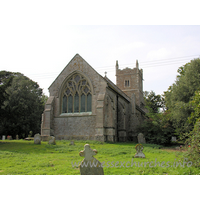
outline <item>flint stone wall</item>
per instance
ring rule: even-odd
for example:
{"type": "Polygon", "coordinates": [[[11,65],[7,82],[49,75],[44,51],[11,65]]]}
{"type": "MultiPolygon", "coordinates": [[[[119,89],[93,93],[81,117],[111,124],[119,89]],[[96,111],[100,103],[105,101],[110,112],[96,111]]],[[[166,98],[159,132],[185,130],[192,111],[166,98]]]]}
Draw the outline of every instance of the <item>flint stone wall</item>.
{"type": "Polygon", "coordinates": [[[54,131],[56,140],[67,139],[65,140],[77,139],[88,140],[86,139],[95,140],[95,130],[96,120],[96,116],[86,116],[80,117],[76,116],[78,117],[65,117],[55,118],[54,121],[55,119],[54,131]]]}

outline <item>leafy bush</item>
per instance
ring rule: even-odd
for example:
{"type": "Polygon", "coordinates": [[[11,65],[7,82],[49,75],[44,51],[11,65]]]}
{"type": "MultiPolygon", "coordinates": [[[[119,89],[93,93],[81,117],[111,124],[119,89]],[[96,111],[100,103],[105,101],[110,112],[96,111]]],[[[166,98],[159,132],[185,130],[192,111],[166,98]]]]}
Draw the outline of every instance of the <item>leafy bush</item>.
{"type": "Polygon", "coordinates": [[[158,121],[154,119],[154,120],[150,118],[150,119],[145,120],[144,123],[137,127],[137,132],[142,132],[144,135],[147,143],[155,144],[166,145],[170,143],[171,142],[171,138],[172,134],[170,128],[166,127],[163,127],[163,121],[159,120],[158,121]]]}
{"type": "Polygon", "coordinates": [[[150,143],[155,144],[167,145],[171,143],[171,136],[172,136],[174,132],[174,128],[172,126],[171,117],[171,113],[167,110],[165,108],[165,104],[163,96],[159,95],[156,95],[153,91],[149,92],[145,91],[144,93],[144,97],[146,106],[144,107],[149,111],[146,113],[147,119],[142,124],[137,127],[137,132],[142,132],[145,136],[146,142],[150,143]]]}
{"type": "Polygon", "coordinates": [[[200,167],[200,117],[199,119],[196,123],[193,130],[189,133],[184,136],[187,136],[188,138],[186,141],[187,147],[188,145],[187,149],[186,156],[189,160],[193,162],[194,166],[199,167],[200,167]]]}

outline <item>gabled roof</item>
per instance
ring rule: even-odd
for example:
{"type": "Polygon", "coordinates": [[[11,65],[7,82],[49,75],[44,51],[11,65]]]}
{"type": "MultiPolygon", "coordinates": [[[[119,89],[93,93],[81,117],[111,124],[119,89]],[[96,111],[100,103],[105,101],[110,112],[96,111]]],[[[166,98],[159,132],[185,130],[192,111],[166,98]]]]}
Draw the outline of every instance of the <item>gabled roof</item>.
{"type": "Polygon", "coordinates": [[[61,75],[63,72],[70,64],[76,57],[79,57],[91,67],[91,69],[95,71],[102,79],[106,81],[109,88],[110,88],[118,94],[129,102],[131,101],[130,97],[129,97],[119,88],[109,79],[105,76],[105,77],[102,76],[90,65],[78,54],[76,54],[65,67],[61,72],[56,78],[53,82],[49,87],[50,88],[61,75]]]}
{"type": "MultiPolygon", "coordinates": [[[[107,82],[109,87],[115,91],[117,93],[123,97],[128,101],[130,102],[130,97],[128,96],[120,89],[109,79],[105,76],[104,78],[107,82]]],[[[136,109],[142,113],[145,114],[145,111],[136,104],[134,105],[136,105],[136,109]]]]}
{"type": "Polygon", "coordinates": [[[102,76],[89,64],[78,54],[76,54],[64,68],[52,83],[49,87],[48,89],[52,86],[59,77],[63,72],[70,64],[76,57],[80,57],[84,62],[88,64],[91,68],[93,70],[100,76],[101,76],[102,80],[103,79],[105,78],[102,76]]]}

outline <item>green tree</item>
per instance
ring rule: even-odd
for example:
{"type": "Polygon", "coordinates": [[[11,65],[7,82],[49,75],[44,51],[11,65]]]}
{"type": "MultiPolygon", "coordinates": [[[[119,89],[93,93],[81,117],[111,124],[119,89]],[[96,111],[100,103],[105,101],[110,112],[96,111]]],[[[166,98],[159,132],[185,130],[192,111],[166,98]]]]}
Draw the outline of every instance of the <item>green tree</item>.
{"type": "Polygon", "coordinates": [[[195,92],[195,95],[189,103],[190,106],[192,107],[193,111],[188,119],[188,122],[195,126],[194,127],[193,130],[188,133],[185,133],[184,135],[185,140],[186,139],[185,143],[187,148],[186,157],[188,157],[190,161],[192,161],[195,166],[200,167],[200,90],[195,92]]]}
{"type": "MultiPolygon", "coordinates": [[[[10,86],[12,82],[13,77],[19,75],[19,73],[15,73],[6,71],[0,71],[0,95],[1,93],[0,98],[0,109],[2,108],[3,104],[3,103],[6,99],[7,97],[8,99],[8,94],[6,92],[6,88],[10,86]]],[[[2,111],[0,116],[1,118],[2,116],[2,111]]]]}
{"type": "Polygon", "coordinates": [[[167,109],[170,110],[172,122],[173,122],[173,126],[176,130],[177,135],[181,135],[192,130],[194,126],[193,124],[189,123],[187,119],[191,114],[193,111],[192,107],[189,104],[195,93],[199,88],[200,86],[200,59],[195,59],[190,62],[179,68],[178,71],[179,74],[177,76],[176,81],[173,85],[169,87],[168,91],[164,93],[166,105],[167,109]]]}
{"type": "Polygon", "coordinates": [[[193,111],[188,119],[188,122],[194,125],[198,120],[200,117],[200,90],[198,91],[196,91],[194,96],[190,102],[189,103],[190,106],[193,111]]]}
{"type": "Polygon", "coordinates": [[[44,107],[45,97],[41,89],[38,84],[22,74],[18,73],[8,72],[2,71],[4,72],[0,72],[1,76],[1,87],[4,86],[4,94],[4,99],[1,103],[1,120],[0,124],[1,130],[1,135],[10,135],[15,137],[18,133],[19,137],[26,137],[31,130],[34,134],[40,132],[41,117],[44,107]],[[9,83],[9,86],[5,86],[9,83]]]}
{"type": "Polygon", "coordinates": [[[4,109],[4,102],[9,96],[7,92],[6,93],[6,89],[10,86],[11,86],[12,81],[14,76],[20,75],[18,74],[20,73],[16,73],[5,71],[0,71],[0,95],[1,93],[0,98],[0,134],[1,136],[1,131],[2,133],[4,127],[2,125],[5,120],[6,122],[6,113],[4,109]]]}
{"type": "Polygon", "coordinates": [[[156,95],[155,92],[151,91],[152,92],[145,92],[144,95],[146,107],[147,111],[148,110],[147,114],[147,118],[142,124],[137,127],[137,131],[140,132],[144,133],[147,142],[150,143],[166,145],[171,143],[171,136],[173,135],[174,131],[172,124],[170,120],[170,113],[169,111],[165,111],[165,105],[164,98],[160,95],[156,95]]]}
{"type": "Polygon", "coordinates": [[[196,122],[194,126],[194,129],[190,132],[185,134],[185,135],[187,138],[185,143],[187,148],[186,157],[188,157],[190,161],[192,161],[195,166],[200,167],[200,117],[196,122]]]}
{"type": "Polygon", "coordinates": [[[145,91],[144,94],[145,103],[146,107],[147,108],[149,112],[154,113],[159,113],[161,110],[161,108],[164,112],[165,106],[164,97],[163,97],[160,95],[156,95],[154,91],[149,91],[151,92],[145,91]]]}

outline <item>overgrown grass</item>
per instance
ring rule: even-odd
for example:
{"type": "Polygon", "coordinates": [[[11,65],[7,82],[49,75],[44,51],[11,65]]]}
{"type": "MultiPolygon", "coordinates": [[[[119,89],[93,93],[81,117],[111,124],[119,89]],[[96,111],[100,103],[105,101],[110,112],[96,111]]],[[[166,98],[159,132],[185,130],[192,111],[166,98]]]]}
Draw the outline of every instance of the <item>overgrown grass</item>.
{"type": "Polygon", "coordinates": [[[167,174],[169,175],[200,174],[200,169],[196,168],[189,163],[186,163],[184,167],[176,166],[179,161],[183,165],[184,157],[184,153],[180,151],[173,151],[169,149],[161,149],[162,146],[151,144],[144,144],[144,153],[147,158],[133,158],[136,152],[135,147],[136,144],[131,142],[125,143],[104,143],[96,141],[74,141],[75,145],[71,147],[69,140],[56,141],[56,145],[50,145],[46,142],[42,142],[41,145],[35,145],[33,141],[15,140],[7,140],[3,141],[0,141],[0,174],[3,175],[79,175],[80,173],[78,165],[84,158],[79,156],[79,152],[84,149],[84,145],[88,143],[92,149],[96,149],[99,153],[94,157],[104,164],[104,174],[107,175],[151,175],[156,174],[163,175],[167,174]],[[155,165],[155,161],[160,163],[165,162],[162,168],[159,164],[155,165]],[[76,161],[77,167],[75,164],[76,161]]]}

